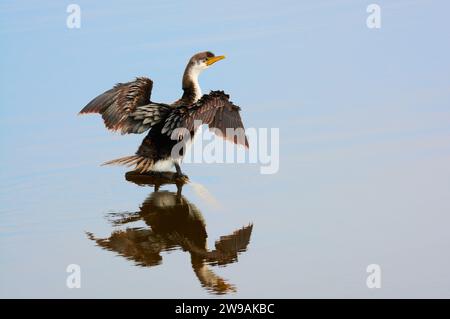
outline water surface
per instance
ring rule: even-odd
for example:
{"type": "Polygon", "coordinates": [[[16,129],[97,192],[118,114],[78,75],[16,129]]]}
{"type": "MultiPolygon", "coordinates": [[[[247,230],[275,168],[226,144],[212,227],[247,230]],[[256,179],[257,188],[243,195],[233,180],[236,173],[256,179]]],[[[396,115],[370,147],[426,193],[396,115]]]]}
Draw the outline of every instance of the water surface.
{"type": "Polygon", "coordinates": [[[382,28],[368,30],[366,5],[360,1],[284,1],[276,5],[269,1],[229,1],[211,6],[209,2],[141,1],[129,2],[78,1],[82,9],[81,29],[67,29],[66,3],[51,1],[5,1],[0,4],[0,203],[0,297],[118,298],[327,297],[450,297],[450,231],[450,122],[449,5],[447,1],[377,1],[382,9],[382,28]],[[172,102],[180,96],[182,71],[189,56],[204,49],[228,56],[199,77],[203,92],[222,88],[241,109],[245,127],[280,129],[280,170],[274,175],[261,175],[259,164],[184,164],[183,169],[195,184],[184,186],[180,197],[174,185],[163,185],[157,193],[150,185],[138,185],[125,179],[126,168],[99,166],[105,161],[133,154],[144,136],[119,136],[106,131],[99,117],[75,115],[89,100],[119,82],[126,82],[139,75],[154,79],[153,101],[172,102]],[[378,264],[382,270],[382,288],[370,290],[366,284],[368,264],[378,264]],[[81,267],[81,289],[68,289],[66,268],[73,263],[81,267]],[[210,195],[195,190],[200,183],[210,195]]]}

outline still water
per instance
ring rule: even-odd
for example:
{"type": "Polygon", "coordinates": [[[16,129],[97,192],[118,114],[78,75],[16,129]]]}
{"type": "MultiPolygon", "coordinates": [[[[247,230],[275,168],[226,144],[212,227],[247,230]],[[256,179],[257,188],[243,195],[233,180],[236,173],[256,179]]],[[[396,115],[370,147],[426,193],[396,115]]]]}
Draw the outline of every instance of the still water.
{"type": "Polygon", "coordinates": [[[448,296],[450,258],[448,254],[448,167],[445,153],[423,153],[423,146],[405,141],[402,152],[394,152],[383,143],[355,144],[343,139],[342,144],[334,147],[319,141],[306,125],[302,132],[304,138],[291,134],[296,130],[297,122],[284,119],[280,134],[280,169],[276,174],[262,175],[258,164],[185,164],[181,166],[191,182],[179,189],[173,184],[162,185],[155,192],[154,181],[131,178],[124,167],[100,167],[105,160],[133,153],[142,136],[118,136],[105,131],[97,117],[67,116],[58,117],[67,123],[59,136],[51,125],[39,131],[39,136],[29,130],[13,140],[5,139],[3,149],[12,150],[16,156],[3,156],[1,193],[1,224],[0,293],[2,297],[120,298],[259,297],[355,297],[448,296]],[[378,264],[382,270],[382,288],[370,290],[366,285],[368,265],[378,264]],[[69,265],[80,267],[80,288],[68,288],[69,265]],[[405,156],[414,156],[414,160],[404,161],[405,156]]]}
{"type": "MultiPolygon", "coordinates": [[[[163,264],[162,253],[177,250],[185,251],[190,257],[193,272],[203,287],[208,291],[215,294],[225,294],[231,292],[236,292],[235,286],[214,273],[210,266],[224,266],[238,261],[238,254],[245,252],[250,240],[253,225],[248,225],[236,230],[232,234],[221,236],[215,243],[215,249],[208,250],[207,243],[207,226],[201,211],[182,194],[182,186],[179,185],[176,193],[157,189],[152,190],[136,212],[110,213],[107,218],[113,227],[111,235],[106,238],[97,238],[93,233],[87,233],[89,239],[95,241],[98,247],[115,252],[119,255],[133,261],[136,265],[144,267],[153,267],[163,264]],[[145,222],[145,227],[132,227],[139,222],[145,222]]],[[[128,180],[141,185],[155,186],[155,180],[141,181],[132,178],[128,180]]]]}
{"type": "MultiPolygon", "coordinates": [[[[369,176],[374,185],[368,183],[360,170],[353,174],[316,166],[314,162],[329,163],[320,157],[313,161],[296,159],[297,170],[289,158],[282,158],[282,167],[293,165],[292,169],[272,175],[261,175],[255,165],[200,164],[183,166],[193,182],[183,186],[180,193],[175,185],[162,185],[156,192],[152,182],[125,177],[126,169],[114,167],[98,167],[99,159],[63,168],[47,168],[33,174],[20,174],[5,181],[2,188],[1,275],[1,297],[119,298],[210,297],[387,297],[445,294],[447,281],[444,269],[448,261],[447,255],[438,252],[446,246],[445,224],[438,225],[426,221],[421,212],[420,198],[392,197],[399,183],[410,171],[410,166],[388,176],[369,176]],[[383,266],[384,286],[377,291],[366,287],[366,267],[375,262],[383,266]],[[73,264],[80,266],[81,288],[68,288],[66,268],[73,264]],[[419,275],[412,289],[404,289],[414,273],[419,275]],[[378,187],[387,180],[393,181],[396,185],[385,185],[385,190],[378,187]],[[419,234],[431,229],[435,231],[425,237],[419,234]],[[324,169],[330,177],[328,181],[322,177],[324,169]],[[392,207],[386,206],[383,201],[390,200],[392,207]],[[429,287],[428,293],[417,287],[429,287]]],[[[85,147],[83,156],[97,154],[99,145],[105,141],[94,141],[95,148],[85,147]]],[[[444,220],[438,209],[428,214],[444,220]]],[[[408,197],[417,190],[412,182],[412,188],[406,188],[408,197]]]]}
{"type": "Polygon", "coordinates": [[[415,1],[381,1],[382,29],[367,28],[367,5],[359,1],[287,1],[281,6],[269,1],[227,1],[211,7],[200,2],[138,1],[132,6],[124,2],[82,1],[82,28],[67,28],[67,4],[55,1],[3,1],[0,5],[0,228],[0,297],[119,298],[206,298],[423,297],[450,297],[450,77],[447,2],[415,1]],[[144,137],[139,135],[118,136],[107,131],[98,116],[82,117],[75,115],[95,96],[119,82],[126,82],[137,76],[149,76],[155,83],[151,100],[165,102],[175,101],[181,95],[181,77],[188,58],[203,49],[228,56],[200,77],[202,91],[223,89],[242,110],[241,115],[246,128],[279,129],[279,171],[264,175],[259,164],[183,164],[182,169],[192,180],[179,193],[175,185],[162,185],[156,193],[151,183],[128,180],[123,167],[99,167],[103,162],[134,153],[144,137]],[[381,269],[381,288],[367,287],[368,270],[375,264],[381,269]],[[67,282],[74,264],[79,268],[80,288],[69,288],[67,282]]]}

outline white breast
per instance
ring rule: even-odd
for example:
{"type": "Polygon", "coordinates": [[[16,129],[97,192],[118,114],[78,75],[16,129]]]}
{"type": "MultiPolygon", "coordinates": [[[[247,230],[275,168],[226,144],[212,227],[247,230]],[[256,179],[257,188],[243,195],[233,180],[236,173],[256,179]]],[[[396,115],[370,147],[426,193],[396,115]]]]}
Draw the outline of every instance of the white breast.
{"type": "Polygon", "coordinates": [[[174,166],[175,160],[170,158],[169,159],[161,160],[155,162],[151,169],[154,171],[164,172],[165,171],[170,171],[174,166]]]}

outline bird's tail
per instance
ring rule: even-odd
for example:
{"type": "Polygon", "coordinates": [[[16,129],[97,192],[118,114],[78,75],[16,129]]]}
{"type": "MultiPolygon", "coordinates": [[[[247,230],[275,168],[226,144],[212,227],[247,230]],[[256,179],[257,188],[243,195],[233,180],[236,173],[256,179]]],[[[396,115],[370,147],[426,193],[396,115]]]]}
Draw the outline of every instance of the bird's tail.
{"type": "Polygon", "coordinates": [[[150,171],[154,163],[153,160],[149,159],[149,158],[138,155],[131,155],[133,156],[128,156],[108,161],[102,164],[102,166],[107,165],[124,165],[128,167],[135,165],[135,170],[139,172],[140,173],[145,173],[150,171]]]}

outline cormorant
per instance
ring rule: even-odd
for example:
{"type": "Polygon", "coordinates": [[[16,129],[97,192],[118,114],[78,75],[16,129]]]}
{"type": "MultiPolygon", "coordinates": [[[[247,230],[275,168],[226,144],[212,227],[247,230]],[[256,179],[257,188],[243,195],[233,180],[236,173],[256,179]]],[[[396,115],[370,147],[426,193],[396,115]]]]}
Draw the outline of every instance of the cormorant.
{"type": "Polygon", "coordinates": [[[179,152],[173,154],[172,150],[175,145],[183,140],[183,136],[193,137],[198,127],[198,123],[207,124],[214,133],[237,144],[241,144],[248,147],[248,142],[244,132],[243,124],[239,113],[240,108],[231,102],[228,95],[221,91],[212,91],[208,94],[202,95],[198,79],[200,73],[218,61],[224,59],[224,56],[216,56],[209,51],[195,54],[188,62],[182,80],[183,96],[172,104],[156,103],[150,100],[153,83],[149,78],[139,77],[134,81],[116,84],[113,88],[96,97],[81,110],[79,114],[92,113],[100,113],[107,128],[125,134],[133,133],[138,134],[150,130],[135,154],[103,163],[106,165],[113,164],[132,166],[140,173],[168,170],[175,166],[177,173],[181,176],[180,162],[186,147],[181,147],[179,152]],[[186,128],[184,135],[179,129],[186,128]]]}

